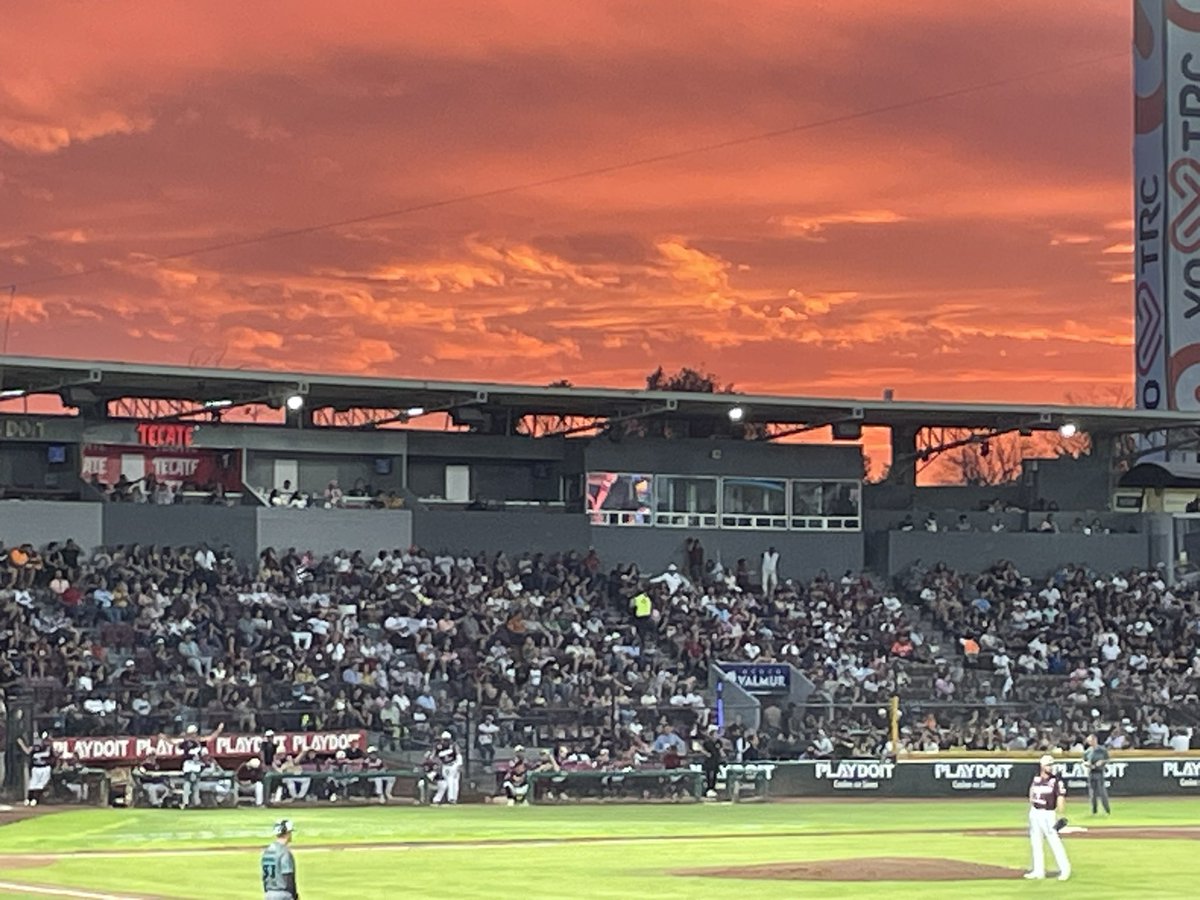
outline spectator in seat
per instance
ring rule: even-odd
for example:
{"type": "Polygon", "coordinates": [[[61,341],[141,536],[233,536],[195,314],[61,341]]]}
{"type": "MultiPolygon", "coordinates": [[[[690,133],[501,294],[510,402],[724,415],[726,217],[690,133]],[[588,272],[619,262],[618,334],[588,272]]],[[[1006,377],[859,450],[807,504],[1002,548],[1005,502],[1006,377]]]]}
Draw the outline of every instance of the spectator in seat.
{"type": "Polygon", "coordinates": [[[1037,527],[1037,532],[1042,533],[1059,533],[1060,529],[1054,518],[1053,512],[1048,512],[1042,521],[1037,527]]]}

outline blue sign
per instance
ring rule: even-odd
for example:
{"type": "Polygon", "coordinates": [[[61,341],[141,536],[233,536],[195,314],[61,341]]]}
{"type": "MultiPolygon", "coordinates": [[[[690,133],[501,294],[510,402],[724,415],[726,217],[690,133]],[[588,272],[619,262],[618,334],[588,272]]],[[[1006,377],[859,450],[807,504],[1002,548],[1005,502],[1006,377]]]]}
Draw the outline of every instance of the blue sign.
{"type": "Polygon", "coordinates": [[[720,666],[730,680],[749,693],[778,693],[787,692],[790,687],[791,667],[785,664],[721,663],[720,666]]]}

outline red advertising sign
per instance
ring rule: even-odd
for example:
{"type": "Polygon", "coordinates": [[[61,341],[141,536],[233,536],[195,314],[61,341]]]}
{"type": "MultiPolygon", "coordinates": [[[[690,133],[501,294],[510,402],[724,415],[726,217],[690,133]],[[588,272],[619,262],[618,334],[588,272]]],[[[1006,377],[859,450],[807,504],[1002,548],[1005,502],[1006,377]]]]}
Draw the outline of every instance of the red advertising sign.
{"type": "MultiPolygon", "coordinates": [[[[178,745],[181,738],[118,736],[56,738],[51,742],[57,756],[69,752],[81,763],[135,763],[154,752],[161,761],[179,760],[181,755],[178,745]]],[[[312,749],[322,755],[334,754],[339,750],[367,749],[367,736],[365,731],[337,731],[333,732],[292,732],[276,734],[275,741],[283,755],[295,755],[312,749]]],[[[263,739],[261,735],[243,735],[222,733],[207,743],[213,756],[219,759],[246,758],[259,755],[263,739]]]]}
{"type": "Polygon", "coordinates": [[[186,448],[192,447],[194,426],[189,424],[143,422],[136,426],[139,443],[149,447],[163,447],[186,448]]]}
{"type": "Polygon", "coordinates": [[[203,489],[219,483],[229,492],[240,490],[240,457],[238,452],[177,447],[126,446],[89,444],[84,446],[82,458],[82,477],[89,481],[94,474],[105,485],[115,485],[122,474],[133,483],[153,474],[157,482],[170,484],[175,489],[186,483],[203,489]]]}

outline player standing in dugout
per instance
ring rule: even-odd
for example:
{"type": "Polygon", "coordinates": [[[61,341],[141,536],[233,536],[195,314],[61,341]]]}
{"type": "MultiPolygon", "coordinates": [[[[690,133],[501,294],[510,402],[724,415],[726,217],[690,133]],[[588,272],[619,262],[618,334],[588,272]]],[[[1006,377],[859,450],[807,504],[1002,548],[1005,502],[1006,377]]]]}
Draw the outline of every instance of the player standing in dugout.
{"type": "Polygon", "coordinates": [[[1106,816],[1111,813],[1110,805],[1105,776],[1109,755],[1107,747],[1100,743],[1096,735],[1091,733],[1087,740],[1087,747],[1084,753],[1083,760],[1088,776],[1088,791],[1092,815],[1098,815],[1098,805],[1102,805],[1106,816]]]}
{"type": "Polygon", "coordinates": [[[17,737],[17,744],[28,760],[28,776],[25,801],[25,806],[37,806],[50,784],[55,760],[55,756],[48,732],[41,732],[34,740],[32,745],[26,744],[22,738],[17,737]]]}
{"type": "Polygon", "coordinates": [[[277,823],[274,828],[276,839],[263,852],[261,858],[262,885],[265,900],[300,900],[296,883],[296,868],[290,845],[294,830],[291,820],[284,819],[277,823]]]}
{"type": "Polygon", "coordinates": [[[1065,881],[1070,877],[1071,869],[1058,829],[1066,825],[1065,812],[1065,783],[1053,772],[1054,760],[1051,755],[1043,755],[1039,762],[1039,771],[1032,780],[1029,793],[1029,830],[1032,854],[1032,869],[1023,876],[1028,879],[1042,879],[1046,878],[1043,841],[1049,844],[1059,870],[1058,880],[1065,881]]]}

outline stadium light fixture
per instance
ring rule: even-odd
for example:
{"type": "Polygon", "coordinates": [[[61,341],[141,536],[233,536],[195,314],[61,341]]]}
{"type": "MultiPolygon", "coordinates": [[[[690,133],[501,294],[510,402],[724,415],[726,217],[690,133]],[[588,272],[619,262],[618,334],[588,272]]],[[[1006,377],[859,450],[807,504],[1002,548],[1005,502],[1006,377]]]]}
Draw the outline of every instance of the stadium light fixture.
{"type": "Polygon", "coordinates": [[[727,414],[730,421],[734,423],[741,422],[745,416],[745,409],[741,406],[734,406],[728,410],[727,414]]]}
{"type": "Polygon", "coordinates": [[[1059,427],[1058,431],[1060,436],[1067,439],[1073,438],[1078,432],[1078,428],[1076,424],[1071,422],[1066,422],[1059,427]]]}
{"type": "Polygon", "coordinates": [[[290,395],[285,399],[285,404],[288,410],[295,412],[299,411],[304,406],[305,400],[303,396],[299,393],[290,395]]]}
{"type": "Polygon", "coordinates": [[[0,400],[18,399],[17,398],[25,397],[26,391],[22,389],[10,389],[6,390],[0,391],[0,400]]]}
{"type": "Polygon", "coordinates": [[[209,400],[204,402],[203,405],[205,409],[220,409],[227,408],[233,405],[233,400],[222,399],[220,400],[209,400]]]}
{"type": "Polygon", "coordinates": [[[409,418],[413,418],[425,415],[426,409],[421,406],[415,406],[407,409],[405,415],[409,418]]]}

